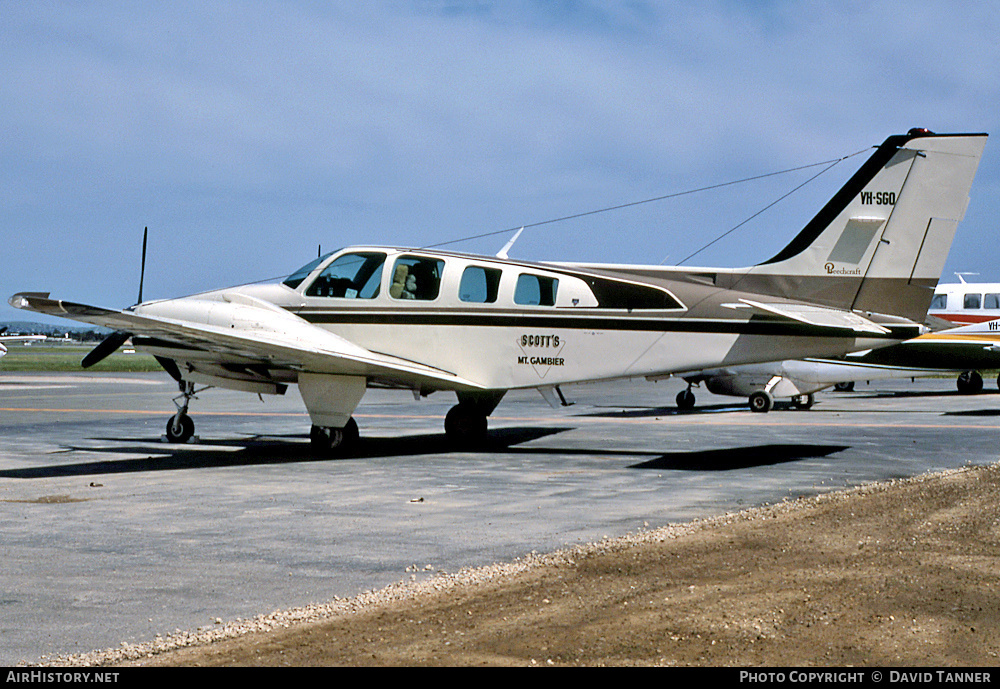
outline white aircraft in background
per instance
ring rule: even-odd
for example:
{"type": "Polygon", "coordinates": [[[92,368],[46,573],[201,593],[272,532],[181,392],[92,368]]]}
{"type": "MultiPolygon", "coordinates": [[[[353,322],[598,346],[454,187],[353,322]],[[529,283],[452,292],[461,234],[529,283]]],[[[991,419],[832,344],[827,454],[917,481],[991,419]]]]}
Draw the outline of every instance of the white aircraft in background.
{"type": "Polygon", "coordinates": [[[836,359],[812,358],[720,368],[679,374],[690,386],[677,394],[676,403],[682,409],[693,409],[696,400],[691,387],[702,384],[713,394],[747,397],[752,411],[767,412],[772,408],[774,398],[790,398],[793,407],[804,409],[812,407],[815,392],[831,387],[849,391],[855,382],[862,381],[938,376],[944,373],[958,373],[958,391],[965,393],[976,393],[982,389],[982,379],[975,369],[1000,369],[1000,320],[927,333],[907,341],[882,348],[848,354],[836,359]]]}
{"type": "Polygon", "coordinates": [[[806,226],[772,259],[747,268],[700,268],[597,264],[538,263],[423,249],[370,246],[342,249],[308,263],[279,284],[254,284],[174,299],[141,302],[129,308],[114,310],[51,299],[47,293],[20,292],[9,299],[12,306],[112,328],[117,331],[85,357],[83,366],[91,366],[131,337],[136,350],[151,353],[180,384],[183,401],[167,425],[168,440],[187,441],[195,427],[187,412],[197,384],[278,395],[296,383],[312,422],[311,445],[322,453],[344,453],[359,436],[352,414],[369,386],[410,389],[416,397],[448,389],[459,399],[444,420],[447,437],[464,444],[483,441],[488,419],[508,389],[538,388],[551,403],[560,384],[618,378],[649,377],[713,367],[812,356],[836,356],[911,339],[923,331],[922,324],[958,224],[967,208],[969,192],[987,138],[985,134],[938,134],[918,129],[887,139],[806,226]]]}
{"type": "Polygon", "coordinates": [[[8,329],[5,327],[0,327],[0,357],[2,357],[6,354],[8,350],[4,343],[23,342],[46,340],[46,336],[42,335],[2,335],[8,329]]]}
{"type": "Polygon", "coordinates": [[[1000,319],[1000,283],[967,283],[962,274],[958,274],[960,283],[941,283],[937,287],[928,312],[929,316],[935,317],[954,324],[963,325],[1000,319]]]}
{"type": "MultiPolygon", "coordinates": [[[[841,360],[815,359],[774,362],[693,372],[677,375],[690,385],[676,395],[678,408],[691,409],[697,403],[692,387],[703,384],[712,394],[747,397],[752,411],[767,412],[772,408],[774,398],[789,398],[796,408],[810,408],[814,401],[813,393],[832,386],[843,391],[853,389],[855,382],[875,380],[939,376],[943,373],[955,373],[958,390],[964,394],[977,394],[984,388],[981,370],[1000,369],[1000,352],[997,348],[997,329],[1000,325],[1000,283],[968,283],[960,272],[959,283],[938,283],[928,311],[928,322],[941,332],[920,336],[915,340],[869,352],[852,353],[841,360]]],[[[996,382],[1000,388],[1000,374],[996,382]]]]}

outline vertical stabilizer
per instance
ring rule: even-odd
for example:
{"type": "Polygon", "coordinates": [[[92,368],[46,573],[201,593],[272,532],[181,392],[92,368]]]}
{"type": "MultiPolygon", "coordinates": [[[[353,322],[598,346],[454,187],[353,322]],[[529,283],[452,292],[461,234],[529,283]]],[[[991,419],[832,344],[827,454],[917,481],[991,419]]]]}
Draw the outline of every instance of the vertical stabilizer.
{"type": "Polygon", "coordinates": [[[937,134],[916,128],[907,134],[889,137],[804,229],[777,256],[752,268],[745,279],[767,293],[813,301],[839,308],[901,316],[922,322],[940,276],[957,227],[967,208],[970,188],[988,135],[984,134],[937,134]]]}

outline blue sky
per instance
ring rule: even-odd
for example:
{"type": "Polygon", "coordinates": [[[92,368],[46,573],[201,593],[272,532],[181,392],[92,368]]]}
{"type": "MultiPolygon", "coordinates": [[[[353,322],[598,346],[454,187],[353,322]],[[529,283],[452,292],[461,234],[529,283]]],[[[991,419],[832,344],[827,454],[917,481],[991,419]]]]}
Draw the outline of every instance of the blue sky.
{"type": "MultiPolygon", "coordinates": [[[[129,306],[137,294],[143,226],[150,229],[144,297],[169,297],[285,275],[323,251],[357,243],[434,244],[848,156],[912,127],[1000,134],[1000,20],[989,2],[641,2],[417,0],[390,2],[0,2],[0,220],[2,247],[0,321],[25,318],[5,302],[17,290],[49,291],[55,297],[112,307],[129,306]]],[[[823,169],[816,168],[525,230],[510,255],[524,259],[677,263],[823,169]]],[[[739,266],[767,259],[781,248],[864,159],[864,154],[848,159],[685,264],[739,266]]],[[[996,235],[1000,186],[1000,147],[988,142],[967,213],[945,267],[945,282],[957,271],[978,272],[981,280],[1000,281],[996,235]]],[[[448,247],[493,254],[510,235],[497,235],[448,247]]]]}

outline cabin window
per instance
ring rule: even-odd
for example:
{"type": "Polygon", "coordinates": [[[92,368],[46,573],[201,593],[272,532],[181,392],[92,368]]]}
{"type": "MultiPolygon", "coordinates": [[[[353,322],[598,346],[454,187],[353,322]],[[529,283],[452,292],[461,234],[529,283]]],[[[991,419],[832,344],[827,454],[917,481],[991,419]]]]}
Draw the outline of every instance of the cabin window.
{"type": "Polygon", "coordinates": [[[497,299],[502,271],[498,269],[487,268],[479,266],[468,266],[463,273],[459,289],[459,297],[462,302],[483,303],[494,303],[497,299]]]}
{"type": "Polygon", "coordinates": [[[981,306],[981,294],[965,294],[963,306],[966,309],[979,309],[981,306]]]}
{"type": "Polygon", "coordinates": [[[1000,308],[1000,294],[993,293],[991,294],[986,294],[984,298],[984,302],[983,307],[986,309],[996,309],[1000,308]]]}
{"type": "Polygon", "coordinates": [[[442,273],[445,264],[443,260],[411,256],[402,256],[396,261],[389,295],[396,299],[409,300],[433,300],[438,297],[442,273]]]}
{"type": "Polygon", "coordinates": [[[931,310],[932,309],[942,310],[947,308],[947,294],[935,294],[932,299],[930,306],[931,310]]]}
{"type": "Polygon", "coordinates": [[[555,305],[558,283],[558,279],[530,274],[521,274],[518,278],[515,289],[514,302],[520,305],[530,305],[551,306],[555,305]]]}
{"type": "Polygon", "coordinates": [[[386,257],[385,253],[369,252],[343,254],[329,264],[306,290],[306,296],[371,299],[378,296],[381,283],[382,268],[386,257]]]}

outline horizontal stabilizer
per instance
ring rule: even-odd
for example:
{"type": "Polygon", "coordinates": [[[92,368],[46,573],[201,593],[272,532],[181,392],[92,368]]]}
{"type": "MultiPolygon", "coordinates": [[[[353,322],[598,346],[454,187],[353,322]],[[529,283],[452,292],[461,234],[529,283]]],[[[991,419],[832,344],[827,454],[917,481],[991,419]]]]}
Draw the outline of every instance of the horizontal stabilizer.
{"type": "Polygon", "coordinates": [[[883,335],[888,334],[889,330],[857,314],[808,304],[782,303],[783,304],[763,303],[746,299],[740,299],[740,301],[762,312],[815,326],[840,330],[848,329],[854,332],[871,333],[883,335]]]}

